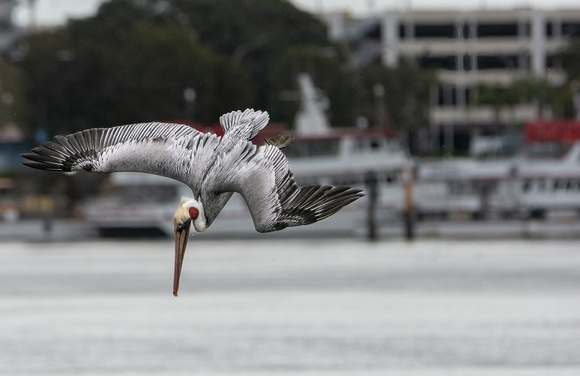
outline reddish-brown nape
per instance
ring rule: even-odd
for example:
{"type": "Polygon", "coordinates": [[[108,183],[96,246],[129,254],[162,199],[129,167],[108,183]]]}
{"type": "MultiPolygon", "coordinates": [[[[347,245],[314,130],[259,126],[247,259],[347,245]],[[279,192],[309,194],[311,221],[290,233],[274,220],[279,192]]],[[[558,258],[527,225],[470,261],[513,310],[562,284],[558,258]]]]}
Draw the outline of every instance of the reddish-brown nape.
{"type": "Polygon", "coordinates": [[[192,220],[195,220],[199,215],[199,210],[194,207],[190,207],[192,208],[189,208],[189,215],[192,220]]]}

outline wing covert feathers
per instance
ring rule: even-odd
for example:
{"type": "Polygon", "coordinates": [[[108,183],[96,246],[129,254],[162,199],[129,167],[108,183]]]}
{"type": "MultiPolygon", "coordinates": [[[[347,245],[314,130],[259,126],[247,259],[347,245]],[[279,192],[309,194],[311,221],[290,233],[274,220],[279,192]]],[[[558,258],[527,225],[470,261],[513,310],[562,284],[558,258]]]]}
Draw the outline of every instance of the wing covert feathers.
{"type": "MultiPolygon", "coordinates": [[[[90,172],[103,172],[126,171],[146,172],[174,178],[181,178],[181,171],[168,171],[172,169],[183,168],[183,164],[188,162],[190,157],[184,153],[175,152],[171,154],[172,147],[187,151],[193,149],[195,136],[203,134],[190,127],[181,124],[159,123],[152,123],[134,124],[109,128],[94,128],[63,136],[55,136],[53,140],[45,142],[40,146],[33,149],[31,153],[21,155],[32,162],[24,162],[27,166],[43,170],[68,172],[83,169],[90,172]],[[174,167],[168,163],[173,157],[174,167]],[[183,162],[179,166],[174,162],[183,162]]],[[[207,141],[198,139],[197,143],[207,141]]]]}
{"type": "Polygon", "coordinates": [[[364,195],[361,190],[343,186],[336,187],[316,185],[301,187],[297,186],[293,174],[289,169],[288,161],[282,152],[275,146],[267,145],[258,149],[262,157],[252,157],[256,162],[252,172],[244,179],[238,180],[245,180],[240,192],[247,202],[257,231],[262,232],[268,232],[280,230],[289,227],[311,224],[331,216],[347,205],[364,195]],[[261,169],[259,173],[254,172],[261,169]]]}
{"type": "Polygon", "coordinates": [[[227,113],[221,116],[219,120],[223,129],[226,134],[230,133],[235,134],[236,138],[247,140],[252,140],[258,133],[262,129],[268,124],[269,116],[267,112],[257,111],[251,109],[247,109],[244,111],[235,111],[227,113]]]}

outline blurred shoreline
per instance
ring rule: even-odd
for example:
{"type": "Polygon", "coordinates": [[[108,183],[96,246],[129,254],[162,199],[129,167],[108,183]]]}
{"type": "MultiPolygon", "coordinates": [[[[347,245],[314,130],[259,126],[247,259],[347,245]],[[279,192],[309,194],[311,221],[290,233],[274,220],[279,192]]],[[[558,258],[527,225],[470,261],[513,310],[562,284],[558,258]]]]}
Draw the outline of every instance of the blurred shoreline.
{"type": "MultiPolygon", "coordinates": [[[[580,221],[550,220],[489,220],[487,221],[420,221],[415,224],[415,240],[434,239],[459,240],[469,240],[538,239],[580,239],[580,221]]],[[[28,220],[0,223],[0,241],[53,241],[58,242],[114,239],[169,238],[158,232],[153,233],[147,229],[125,229],[112,236],[102,236],[96,226],[81,220],[58,219],[28,220]]],[[[230,232],[219,227],[210,230],[202,234],[192,234],[200,239],[207,240],[236,239],[241,240],[268,239],[340,239],[349,238],[365,241],[367,237],[367,230],[361,227],[345,233],[344,229],[324,227],[317,229],[311,226],[286,229],[278,232],[263,234],[254,231],[230,232]]],[[[399,240],[405,238],[405,229],[402,221],[393,220],[378,227],[378,241],[399,240]]]]}

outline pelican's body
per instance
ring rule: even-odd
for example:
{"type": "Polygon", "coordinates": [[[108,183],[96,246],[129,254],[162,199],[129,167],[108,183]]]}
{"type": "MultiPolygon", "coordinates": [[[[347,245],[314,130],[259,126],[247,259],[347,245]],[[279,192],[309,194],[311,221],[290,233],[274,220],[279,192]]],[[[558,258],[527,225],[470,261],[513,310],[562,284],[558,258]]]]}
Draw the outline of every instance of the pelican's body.
{"type": "Polygon", "coordinates": [[[198,232],[205,231],[213,222],[234,192],[240,193],[247,203],[257,232],[278,231],[287,227],[310,224],[334,214],[343,207],[362,196],[360,191],[348,187],[310,186],[299,188],[296,184],[285,157],[275,142],[258,147],[250,142],[269,121],[267,112],[249,110],[231,112],[219,118],[225,133],[221,140],[217,135],[202,133],[186,125],[165,123],[143,123],[107,128],[94,128],[64,136],[59,136],[22,156],[32,161],[24,164],[30,167],[53,171],[68,171],[85,170],[91,172],[144,172],[172,178],[188,185],[192,190],[193,198],[182,198],[174,218],[174,225],[176,232],[176,275],[173,294],[177,293],[182,260],[191,223],[198,232]]]}

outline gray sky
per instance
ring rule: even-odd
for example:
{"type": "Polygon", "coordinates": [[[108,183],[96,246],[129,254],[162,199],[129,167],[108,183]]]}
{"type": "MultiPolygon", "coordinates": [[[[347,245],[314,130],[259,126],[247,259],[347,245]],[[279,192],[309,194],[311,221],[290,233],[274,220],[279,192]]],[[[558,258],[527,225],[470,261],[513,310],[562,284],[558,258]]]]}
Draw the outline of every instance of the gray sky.
{"type": "MultiPolygon", "coordinates": [[[[580,8],[580,0],[463,0],[458,7],[458,0],[290,0],[300,8],[309,11],[347,11],[353,14],[362,15],[379,12],[388,9],[407,9],[411,7],[418,9],[466,9],[483,8],[498,9],[529,7],[534,7],[550,9],[559,8],[580,8]]],[[[55,25],[64,23],[69,18],[76,18],[88,16],[96,11],[99,5],[104,0],[36,0],[37,5],[36,14],[36,20],[39,25],[55,25]]],[[[30,19],[30,13],[26,6],[20,4],[15,11],[14,15],[16,23],[20,25],[26,25],[30,19]]],[[[26,5],[27,1],[21,0],[22,4],[26,5]]]]}

